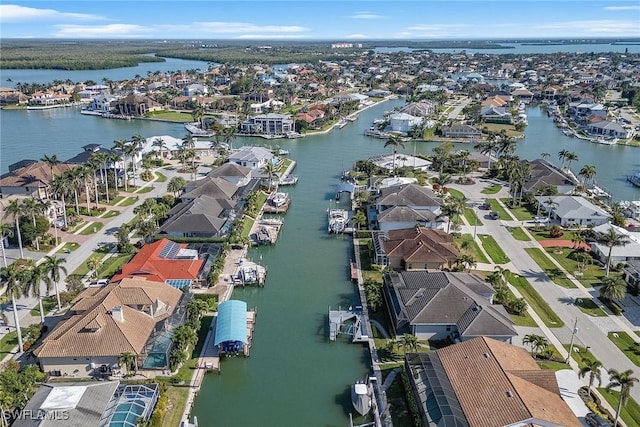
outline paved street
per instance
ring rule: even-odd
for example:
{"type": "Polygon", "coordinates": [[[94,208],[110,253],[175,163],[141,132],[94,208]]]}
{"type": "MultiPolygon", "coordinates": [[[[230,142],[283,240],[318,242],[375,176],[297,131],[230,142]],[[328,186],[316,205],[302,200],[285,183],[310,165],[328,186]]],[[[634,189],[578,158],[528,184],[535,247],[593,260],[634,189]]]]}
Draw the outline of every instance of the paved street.
{"type": "MultiPolygon", "coordinates": [[[[564,344],[570,343],[574,321],[578,318],[578,332],[575,338],[575,343],[584,347],[589,347],[594,356],[600,360],[607,369],[613,368],[619,370],[631,369],[638,375],[640,371],[609,339],[605,333],[614,330],[624,330],[639,338],[632,332],[640,329],[640,323],[632,323],[625,317],[611,316],[604,318],[590,317],[574,305],[575,297],[596,297],[597,289],[587,288],[566,289],[555,284],[525,251],[525,247],[535,247],[536,243],[516,240],[507,229],[507,226],[522,226],[522,221],[486,220],[480,216],[484,226],[477,226],[477,234],[489,234],[493,236],[512,261],[504,266],[516,273],[526,277],[564,323],[562,327],[548,329],[558,341],[564,344]]],[[[490,183],[478,181],[474,186],[450,185],[464,193],[473,205],[485,198],[502,198],[507,196],[507,189],[503,188],[498,194],[487,196],[479,192],[490,183]]],[[[640,403],[640,387],[633,387],[630,395],[640,403]]],[[[462,231],[473,234],[474,226],[465,226],[462,231]]],[[[634,320],[640,309],[632,308],[634,320]]],[[[608,376],[603,374],[603,384],[607,382],[608,376]]],[[[475,209],[476,213],[485,212],[475,209]]],[[[629,299],[628,304],[633,303],[629,299]]]]}

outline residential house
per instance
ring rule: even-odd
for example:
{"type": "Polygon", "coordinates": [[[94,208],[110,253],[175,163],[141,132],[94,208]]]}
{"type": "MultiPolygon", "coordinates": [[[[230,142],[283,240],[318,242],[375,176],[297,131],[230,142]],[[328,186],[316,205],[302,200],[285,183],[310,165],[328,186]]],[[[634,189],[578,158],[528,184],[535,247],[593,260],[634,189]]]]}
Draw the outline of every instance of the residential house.
{"type": "Polygon", "coordinates": [[[436,104],[430,101],[423,101],[419,102],[413,102],[408,104],[401,108],[399,112],[407,114],[416,117],[427,117],[431,115],[435,112],[436,104]]]}
{"type": "MultiPolygon", "coordinates": [[[[177,157],[184,142],[183,139],[176,138],[168,135],[161,135],[146,138],[146,142],[142,148],[141,154],[153,153],[158,155],[158,157],[169,158],[173,158],[177,157]],[[162,148],[157,144],[158,140],[161,140],[163,144],[162,148]]],[[[196,154],[196,159],[200,156],[208,156],[212,154],[211,142],[197,137],[192,138],[193,148],[196,154]]]]}
{"type": "Polygon", "coordinates": [[[45,106],[49,106],[69,103],[71,99],[70,95],[65,94],[61,94],[49,92],[35,92],[30,96],[28,103],[31,105],[45,106]]]}
{"type": "MultiPolygon", "coordinates": [[[[640,261],[640,233],[630,231],[630,230],[608,223],[593,228],[593,232],[598,233],[606,233],[612,228],[614,232],[629,242],[623,246],[615,246],[611,248],[611,253],[610,264],[613,266],[623,263],[636,262],[640,261]]],[[[590,242],[592,254],[605,264],[609,253],[609,247],[596,241],[590,242]]]]}
{"type": "Polygon", "coordinates": [[[148,112],[158,110],[164,108],[161,104],[146,96],[142,95],[131,94],[117,101],[114,106],[116,113],[125,116],[140,117],[144,116],[148,112]]]}
{"type": "Polygon", "coordinates": [[[418,117],[405,113],[395,113],[390,115],[390,126],[392,131],[396,132],[400,132],[407,133],[415,127],[421,125],[423,121],[423,117],[418,117]]]}
{"type": "Polygon", "coordinates": [[[9,172],[0,176],[0,197],[4,198],[10,195],[15,195],[30,196],[42,200],[46,200],[50,199],[50,189],[52,182],[52,172],[54,177],[60,175],[76,166],[67,162],[54,165],[52,169],[47,163],[28,160],[30,161],[19,162],[9,166],[9,172]]]}
{"type": "Polygon", "coordinates": [[[561,170],[544,159],[537,159],[530,162],[531,168],[530,176],[526,181],[524,185],[524,191],[528,193],[535,194],[545,190],[548,187],[555,187],[558,194],[572,194],[580,183],[574,177],[561,170]]]}
{"type": "Polygon", "coordinates": [[[536,199],[542,211],[549,213],[552,219],[557,219],[563,227],[579,226],[583,227],[590,226],[596,226],[608,223],[612,218],[610,214],[581,196],[536,196],[536,199]]]}
{"type": "Polygon", "coordinates": [[[504,107],[498,107],[491,105],[487,106],[481,107],[480,115],[484,122],[488,123],[511,124],[512,122],[512,116],[508,108],[504,107]]]}
{"type": "Polygon", "coordinates": [[[229,162],[253,169],[261,169],[274,159],[273,153],[265,148],[256,146],[245,146],[229,155],[229,162]]]}
{"type": "Polygon", "coordinates": [[[379,167],[385,169],[393,174],[395,166],[396,169],[403,168],[410,168],[417,171],[427,171],[433,162],[415,156],[403,154],[389,154],[387,155],[379,155],[371,157],[367,160],[379,167]]]}
{"type": "Polygon", "coordinates": [[[111,105],[118,99],[114,96],[108,94],[93,96],[87,108],[88,110],[97,112],[106,113],[110,113],[112,108],[111,105]]]}
{"type": "Polygon", "coordinates": [[[184,86],[182,90],[182,95],[185,96],[192,97],[190,96],[201,95],[207,95],[209,92],[208,87],[204,85],[198,83],[195,83],[184,86]]]}
{"type": "Polygon", "coordinates": [[[589,123],[587,127],[587,131],[590,135],[597,136],[601,136],[605,138],[611,138],[628,139],[633,136],[633,131],[626,129],[621,125],[615,121],[605,120],[600,120],[600,121],[589,123]]]}
{"type": "Polygon", "coordinates": [[[480,336],[488,336],[501,341],[509,342],[518,334],[509,315],[501,305],[493,305],[492,300],[495,290],[478,275],[467,273],[412,271],[395,271],[384,274],[383,292],[394,335],[409,333],[422,340],[442,340],[463,341],[480,336]]]}
{"type": "Polygon", "coordinates": [[[120,272],[112,278],[112,282],[118,281],[125,278],[145,278],[151,281],[164,283],[180,289],[200,284],[206,279],[206,273],[203,268],[205,261],[199,258],[197,250],[189,249],[187,244],[176,243],[167,239],[161,239],[157,241],[143,246],[141,250],[126,264],[122,267],[120,272]]]}
{"type": "Polygon", "coordinates": [[[245,121],[241,125],[241,132],[249,134],[283,134],[294,131],[295,129],[293,120],[289,117],[281,114],[270,113],[268,114],[263,114],[252,117],[245,121]]]}
{"type": "Polygon", "coordinates": [[[165,234],[172,237],[201,237],[205,238],[220,237],[227,235],[232,226],[233,219],[236,217],[234,212],[235,202],[229,199],[219,199],[203,194],[194,199],[180,203],[173,207],[167,214],[168,218],[162,225],[159,230],[159,234],[165,234]]]}
{"type": "Polygon", "coordinates": [[[607,116],[607,109],[603,104],[581,101],[576,102],[571,102],[567,107],[567,114],[577,120],[580,120],[592,115],[596,115],[602,117],[604,120],[607,116]]]}
{"type": "Polygon", "coordinates": [[[217,167],[210,172],[207,176],[214,178],[221,178],[238,187],[242,187],[249,184],[253,176],[254,170],[248,167],[241,166],[235,163],[228,162],[217,167]]]}
{"type": "Polygon", "coordinates": [[[370,222],[380,230],[384,231],[409,228],[418,225],[430,228],[443,228],[445,223],[440,218],[443,201],[430,189],[414,184],[408,184],[384,188],[380,190],[373,209],[369,211],[370,222]]]}
{"type": "Polygon", "coordinates": [[[186,183],[181,194],[180,199],[184,201],[190,201],[204,195],[219,199],[237,199],[236,195],[238,191],[239,187],[225,179],[223,177],[215,176],[210,173],[209,175],[202,179],[186,183]]]}
{"type": "MultiPolygon", "coordinates": [[[[183,310],[179,309],[184,293],[175,287],[138,277],[134,279],[125,278],[102,287],[89,287],[75,298],[68,313],[46,337],[34,352],[43,371],[54,376],[87,377],[112,372],[119,364],[118,359],[123,352],[135,355],[137,367],[143,368],[146,357],[152,356],[148,351],[148,345],[165,326],[166,321],[176,314],[183,314],[183,310]]],[[[156,366],[161,369],[168,367],[168,353],[163,366],[156,366]]]]}
{"type": "Polygon", "coordinates": [[[413,227],[413,228],[374,232],[373,237],[376,263],[395,269],[400,269],[408,271],[425,270],[439,270],[452,267],[458,256],[458,252],[453,243],[453,237],[449,234],[442,231],[421,227],[413,227]]]}
{"type": "Polygon", "coordinates": [[[457,123],[450,126],[443,126],[441,129],[443,136],[447,138],[457,138],[477,140],[481,139],[482,133],[471,125],[457,123]]]}
{"type": "Polygon", "coordinates": [[[0,106],[7,105],[13,105],[17,104],[22,105],[27,103],[30,98],[17,90],[13,88],[0,87],[0,106]]]}
{"type": "Polygon", "coordinates": [[[420,414],[422,425],[445,427],[466,426],[471,427],[506,426],[581,427],[581,423],[562,397],[554,370],[542,370],[525,349],[487,337],[479,337],[427,353],[406,353],[404,368],[420,414]]]}
{"type": "Polygon", "coordinates": [[[628,286],[632,291],[632,293],[637,294],[640,289],[640,258],[628,261],[627,260],[624,270],[624,279],[628,286]]]}

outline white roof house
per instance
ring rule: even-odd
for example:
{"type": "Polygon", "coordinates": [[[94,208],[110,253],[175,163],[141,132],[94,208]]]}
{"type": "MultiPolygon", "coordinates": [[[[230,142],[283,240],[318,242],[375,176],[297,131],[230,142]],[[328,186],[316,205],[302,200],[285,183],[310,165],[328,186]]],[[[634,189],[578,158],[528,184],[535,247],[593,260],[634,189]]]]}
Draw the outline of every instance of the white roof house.
{"type": "MultiPolygon", "coordinates": [[[[143,154],[155,152],[162,153],[164,157],[168,153],[174,156],[183,143],[183,140],[169,135],[159,135],[146,138],[146,142],[142,149],[143,154]],[[154,146],[154,142],[161,139],[164,145],[162,149],[158,146],[154,146]]],[[[211,141],[200,140],[194,137],[193,140],[196,152],[201,153],[210,151],[211,141]]]]}
{"type": "Polygon", "coordinates": [[[423,120],[423,117],[418,117],[405,113],[396,113],[391,115],[390,116],[390,124],[393,131],[398,132],[406,132],[410,131],[413,127],[421,124],[423,120]]]}
{"type": "Polygon", "coordinates": [[[544,212],[549,212],[550,209],[552,217],[559,220],[561,225],[565,227],[574,225],[585,226],[593,225],[596,226],[608,223],[612,216],[602,209],[580,196],[537,196],[536,199],[544,212]],[[553,204],[546,203],[550,198],[553,202],[553,204]]]}
{"type": "MultiPolygon", "coordinates": [[[[431,162],[415,156],[404,154],[395,154],[395,167],[396,169],[404,167],[408,167],[417,170],[426,171],[431,166],[431,162]]],[[[393,153],[388,155],[380,155],[369,158],[370,161],[377,166],[388,170],[389,171],[393,172],[394,162],[394,157],[393,153]]]]}
{"type": "Polygon", "coordinates": [[[274,158],[274,155],[268,150],[262,147],[244,146],[229,156],[229,162],[235,163],[241,166],[248,167],[254,169],[259,169],[263,167],[274,158]]]}
{"type": "MultiPolygon", "coordinates": [[[[611,264],[615,265],[619,263],[635,260],[640,260],[640,233],[632,232],[624,228],[608,223],[596,227],[592,230],[599,233],[605,233],[610,229],[614,229],[617,234],[625,237],[630,242],[623,246],[614,246],[611,250],[611,264]]],[[[592,249],[592,253],[599,257],[605,263],[609,248],[605,245],[595,242],[590,242],[592,249]]]]}

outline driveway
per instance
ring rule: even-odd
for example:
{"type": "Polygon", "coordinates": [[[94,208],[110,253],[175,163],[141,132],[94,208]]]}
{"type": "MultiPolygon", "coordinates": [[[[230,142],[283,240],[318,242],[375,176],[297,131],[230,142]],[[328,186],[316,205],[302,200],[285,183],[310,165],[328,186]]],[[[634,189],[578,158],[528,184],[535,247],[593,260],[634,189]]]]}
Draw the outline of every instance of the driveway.
{"type": "Polygon", "coordinates": [[[574,413],[586,427],[587,425],[584,419],[585,415],[590,412],[588,408],[578,394],[578,389],[588,384],[588,381],[579,378],[577,373],[572,370],[566,369],[555,372],[561,396],[574,413]]]}

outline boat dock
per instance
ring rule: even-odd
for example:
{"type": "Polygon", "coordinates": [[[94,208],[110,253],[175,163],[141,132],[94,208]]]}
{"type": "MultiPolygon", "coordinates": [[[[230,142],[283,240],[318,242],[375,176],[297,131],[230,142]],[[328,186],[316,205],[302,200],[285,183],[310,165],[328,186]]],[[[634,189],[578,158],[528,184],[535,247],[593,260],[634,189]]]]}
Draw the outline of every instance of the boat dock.
{"type": "Polygon", "coordinates": [[[263,213],[282,214],[287,212],[291,202],[291,198],[290,198],[288,193],[274,192],[268,197],[267,202],[263,208],[263,213]]]}
{"type": "Polygon", "coordinates": [[[350,262],[350,280],[355,283],[359,282],[358,281],[358,272],[356,264],[352,259],[350,262]]]}
{"type": "Polygon", "coordinates": [[[358,306],[354,307],[351,307],[347,310],[338,309],[332,311],[330,307],[328,316],[329,320],[329,337],[330,341],[335,341],[341,334],[350,335],[353,337],[351,342],[356,343],[368,342],[369,337],[366,332],[364,323],[362,320],[362,306],[358,306]]]}
{"type": "Polygon", "coordinates": [[[245,357],[250,357],[250,351],[252,343],[253,334],[257,315],[257,307],[252,310],[247,310],[247,343],[244,344],[243,349],[243,353],[245,357]]]}
{"type": "Polygon", "coordinates": [[[340,209],[329,209],[328,214],[328,233],[331,234],[346,233],[350,233],[354,231],[350,225],[350,212],[346,210],[340,209]]]}
{"type": "Polygon", "coordinates": [[[263,288],[266,278],[267,268],[244,258],[239,260],[235,271],[231,276],[231,280],[234,286],[239,286],[244,287],[247,285],[251,285],[255,284],[263,288]]]}

